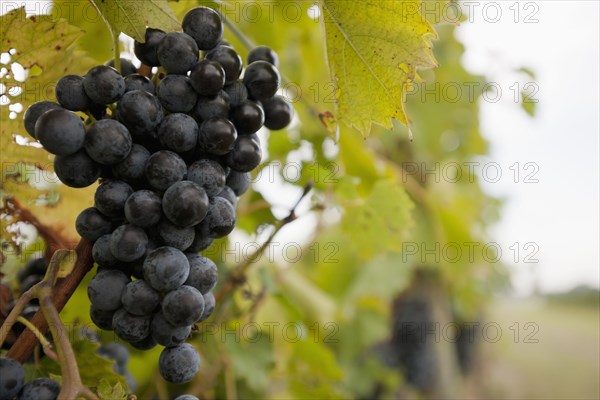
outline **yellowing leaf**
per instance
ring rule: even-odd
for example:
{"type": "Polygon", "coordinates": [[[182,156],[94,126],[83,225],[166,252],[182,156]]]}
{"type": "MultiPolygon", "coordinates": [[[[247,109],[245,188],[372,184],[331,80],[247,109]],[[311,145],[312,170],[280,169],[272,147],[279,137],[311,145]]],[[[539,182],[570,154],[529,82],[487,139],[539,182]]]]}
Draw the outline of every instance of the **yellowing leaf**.
{"type": "Polygon", "coordinates": [[[0,153],[2,161],[0,186],[7,196],[17,198],[23,207],[27,208],[43,224],[59,231],[74,245],[79,236],[74,229],[75,211],[91,206],[93,202],[94,187],[76,190],[57,183],[53,175],[52,156],[39,146],[30,145],[34,141],[26,132],[23,125],[23,113],[32,103],[43,100],[54,100],[54,90],[56,83],[64,74],[84,74],[95,63],[83,53],[76,50],[74,44],[83,32],[62,19],[49,16],[37,15],[28,18],[23,7],[0,16],[0,53],[12,51],[10,63],[2,66],[9,71],[0,80],[8,89],[5,94],[8,104],[0,105],[0,153]],[[18,68],[16,63],[23,67],[27,76],[24,82],[14,76],[18,68]],[[23,111],[16,113],[8,108],[15,104],[21,104],[23,111]],[[47,202],[47,198],[56,197],[57,193],[60,200],[47,202]]]}
{"type": "Polygon", "coordinates": [[[417,69],[422,67],[429,68],[437,65],[433,55],[431,39],[436,37],[435,31],[419,12],[420,0],[362,0],[358,1],[336,0],[321,0],[321,4],[326,35],[328,59],[331,76],[337,86],[337,119],[358,130],[367,137],[373,122],[388,128],[392,127],[392,117],[407,125],[408,120],[404,107],[406,85],[415,78],[417,69]]]}
{"type": "Polygon", "coordinates": [[[166,0],[152,0],[138,1],[116,0],[92,0],[103,16],[108,22],[115,33],[123,32],[138,41],[143,42],[147,26],[163,30],[168,32],[173,31],[180,30],[180,25],[173,13],[166,0]]]}

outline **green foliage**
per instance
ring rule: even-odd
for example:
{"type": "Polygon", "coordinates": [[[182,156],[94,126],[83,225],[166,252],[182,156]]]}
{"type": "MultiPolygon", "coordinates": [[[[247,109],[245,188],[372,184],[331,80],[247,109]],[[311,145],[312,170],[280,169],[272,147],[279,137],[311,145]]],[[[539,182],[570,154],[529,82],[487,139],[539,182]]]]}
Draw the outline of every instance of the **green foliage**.
{"type": "Polygon", "coordinates": [[[327,48],[330,71],[337,88],[337,118],[360,131],[363,136],[369,135],[372,121],[388,128],[392,128],[391,117],[407,125],[408,121],[404,107],[404,98],[407,84],[415,79],[417,68],[429,68],[437,66],[431,50],[432,46],[431,39],[435,37],[435,32],[432,27],[418,12],[420,1],[406,0],[377,1],[379,2],[324,0],[321,2],[326,35],[327,48]]]}
{"type": "Polygon", "coordinates": [[[180,29],[179,21],[175,18],[172,10],[169,6],[167,0],[148,0],[143,2],[137,1],[113,0],[91,0],[95,5],[109,25],[115,34],[123,32],[134,39],[141,42],[145,42],[145,30],[147,26],[164,30],[168,32],[180,29]]]}

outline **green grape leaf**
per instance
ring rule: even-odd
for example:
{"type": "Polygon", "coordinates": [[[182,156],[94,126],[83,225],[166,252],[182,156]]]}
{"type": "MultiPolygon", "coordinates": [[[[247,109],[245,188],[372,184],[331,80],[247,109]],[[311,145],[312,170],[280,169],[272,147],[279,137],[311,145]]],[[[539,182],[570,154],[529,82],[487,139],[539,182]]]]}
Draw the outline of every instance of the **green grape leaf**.
{"type": "Polygon", "coordinates": [[[436,37],[434,29],[419,12],[420,0],[382,0],[374,1],[320,0],[325,28],[328,59],[331,77],[338,89],[336,93],[337,107],[337,119],[358,130],[364,137],[368,136],[372,122],[392,129],[392,117],[407,125],[408,121],[404,105],[407,85],[416,78],[417,68],[431,68],[437,65],[432,52],[432,39],[436,37]]]}
{"type": "MultiPolygon", "coordinates": [[[[90,387],[104,387],[107,385],[111,387],[115,394],[114,390],[119,384],[124,392],[127,385],[124,377],[116,373],[112,368],[115,361],[103,357],[97,354],[99,344],[91,341],[74,332],[70,332],[71,342],[83,384],[90,387]],[[107,382],[102,385],[102,381],[107,382]]],[[[48,358],[43,358],[40,364],[39,374],[42,375],[52,374],[61,375],[60,365],[48,358]]],[[[114,397],[101,397],[111,399],[122,398],[113,396],[114,397]]]]}
{"type": "Polygon", "coordinates": [[[129,1],[121,0],[92,0],[102,15],[110,25],[113,32],[118,33],[122,32],[140,42],[144,42],[146,27],[158,28],[167,32],[181,30],[180,24],[166,0],[129,1]]]}
{"type": "Polygon", "coordinates": [[[113,385],[109,381],[105,379],[101,379],[99,384],[97,388],[97,392],[100,399],[105,400],[124,400],[128,398],[128,394],[124,386],[119,382],[113,385]]]}
{"type": "Polygon", "coordinates": [[[368,259],[384,251],[398,249],[402,241],[406,239],[413,225],[411,212],[414,206],[408,195],[397,181],[387,180],[379,180],[374,186],[371,192],[360,205],[347,207],[342,220],[342,228],[345,232],[357,246],[359,254],[364,258],[368,259]]]}
{"type": "Polygon", "coordinates": [[[266,332],[259,332],[257,336],[249,338],[250,342],[243,340],[228,340],[224,342],[227,351],[238,378],[243,379],[252,390],[262,392],[267,388],[269,380],[269,371],[275,366],[275,359],[271,340],[266,332]]]}

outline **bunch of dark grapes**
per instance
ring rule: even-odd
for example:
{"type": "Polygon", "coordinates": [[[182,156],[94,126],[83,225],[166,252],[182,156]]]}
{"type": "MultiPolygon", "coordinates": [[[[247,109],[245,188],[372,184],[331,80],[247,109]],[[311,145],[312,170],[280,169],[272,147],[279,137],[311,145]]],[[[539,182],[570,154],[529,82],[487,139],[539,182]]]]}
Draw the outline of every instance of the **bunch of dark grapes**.
{"type": "Polygon", "coordinates": [[[95,194],[95,206],[84,210],[77,216],[76,229],[82,237],[93,242],[93,257],[99,268],[88,288],[91,318],[99,328],[114,331],[118,337],[139,349],[150,349],[158,344],[164,346],[159,363],[160,372],[167,381],[181,383],[191,380],[199,369],[199,357],[195,349],[185,342],[195,324],[209,317],[216,304],[212,292],[217,280],[217,268],[214,262],[198,253],[208,248],[216,238],[227,236],[235,227],[237,198],[248,189],[251,171],[259,165],[262,154],[257,132],[264,126],[272,130],[283,129],[291,120],[294,110],[277,92],[280,82],[277,54],[265,46],[251,50],[245,70],[240,56],[223,38],[223,26],[219,15],[209,7],[199,7],[190,11],[183,20],[183,32],[166,32],[148,27],[144,43],[135,42],[135,55],[147,66],[160,68],[153,80],[136,73],[130,61],[121,60],[124,77],[109,64],[94,67],[84,76],[65,75],[57,84],[56,95],[59,104],[45,101],[32,105],[24,115],[26,130],[54,155],[55,172],[64,184],[77,188],[89,186],[101,177],[101,183],[95,194]],[[76,112],[85,112],[95,118],[85,124],[76,112]]]}
{"type": "Polygon", "coordinates": [[[37,378],[25,383],[25,371],[20,363],[12,359],[5,357],[0,357],[0,400],[10,400],[15,398],[18,400],[56,400],[62,386],[57,382],[49,378],[37,378]]]}

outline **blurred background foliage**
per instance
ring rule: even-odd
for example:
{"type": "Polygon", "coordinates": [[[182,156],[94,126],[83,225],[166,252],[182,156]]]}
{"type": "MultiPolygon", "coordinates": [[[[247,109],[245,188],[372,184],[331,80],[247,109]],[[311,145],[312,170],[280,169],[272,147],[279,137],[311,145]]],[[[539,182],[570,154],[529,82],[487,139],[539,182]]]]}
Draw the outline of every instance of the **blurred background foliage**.
{"type": "MultiPolygon", "coordinates": [[[[406,321],[428,327],[487,320],[491,297],[509,286],[506,269],[481,251],[490,240],[486,228],[499,217],[501,201],[484,193],[475,174],[468,174],[463,165],[485,155],[489,147],[480,130],[478,100],[487,77],[470,74],[460,63],[464,48],[454,35],[456,26],[434,18],[439,37],[432,48],[440,67],[420,72],[421,78],[410,87],[406,106],[414,139],[410,142],[408,129],[399,123],[389,130],[374,125],[370,137],[364,140],[359,133],[341,124],[339,132],[331,131],[319,118],[334,112],[334,88],[329,79],[322,26],[308,15],[315,12],[313,2],[289,0],[269,1],[252,2],[263,11],[261,18],[241,18],[245,2],[178,1],[169,3],[179,20],[196,3],[217,7],[252,43],[270,46],[279,54],[284,93],[293,103],[298,117],[288,130],[262,134],[266,157],[250,192],[239,200],[237,233],[228,240],[217,241],[205,254],[219,264],[221,285],[235,266],[248,260],[244,258],[276,230],[308,184],[314,188],[297,209],[297,219],[281,228],[273,240],[279,247],[273,247],[249,267],[245,283],[221,299],[213,316],[198,327],[191,340],[205,358],[197,378],[186,388],[168,386],[155,371],[159,350],[134,352],[128,366],[138,384],[136,394],[143,399],[173,397],[180,393],[193,393],[204,398],[380,398],[503,396],[503,390],[476,383],[482,371],[476,371],[478,340],[435,340],[420,334],[406,339],[400,328],[406,321]],[[423,250],[450,243],[472,243],[476,250],[472,259],[422,256],[423,250]],[[440,177],[440,165],[462,164],[462,176],[440,177]],[[302,11],[293,22],[283,16],[290,5],[302,11]],[[447,94],[452,87],[459,87],[457,96],[447,94]],[[298,174],[289,174],[288,165],[293,165],[298,174]]],[[[49,180],[52,166],[48,154],[27,140],[22,124],[22,110],[35,101],[53,98],[52,83],[66,73],[84,74],[91,65],[112,59],[111,35],[101,22],[73,12],[40,42],[38,37],[53,17],[38,16],[22,28],[32,33],[13,46],[33,49],[17,60],[29,73],[24,83],[4,73],[2,84],[23,87],[11,100],[21,111],[4,104],[0,107],[2,152],[2,271],[5,281],[14,283],[15,273],[33,253],[46,249],[31,224],[39,230],[49,227],[54,241],[72,247],[77,240],[73,222],[79,210],[92,205],[94,187],[74,191],[49,180]]],[[[60,316],[74,330],[90,324],[85,279],[60,316]]],[[[248,49],[229,28],[225,35],[245,59],[248,49]]],[[[65,17],[66,0],[55,0],[54,17],[65,17]]],[[[130,41],[121,42],[124,58],[132,54],[130,41]]],[[[80,346],[82,357],[93,356],[94,347],[80,346]]],[[[104,331],[102,341],[116,340],[104,331]]],[[[40,365],[37,374],[49,371],[40,365]]]]}

